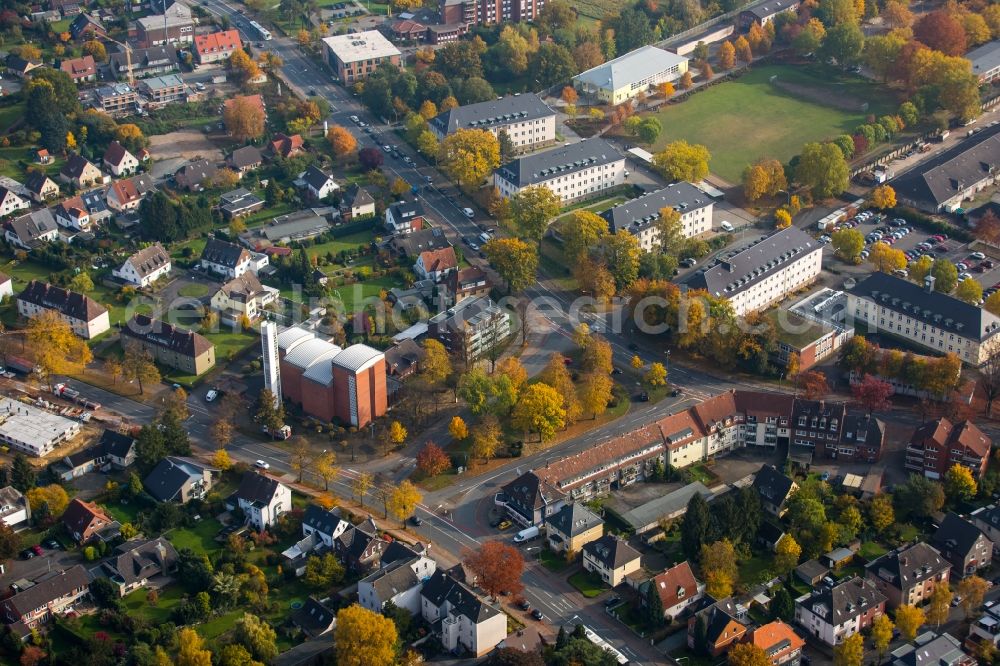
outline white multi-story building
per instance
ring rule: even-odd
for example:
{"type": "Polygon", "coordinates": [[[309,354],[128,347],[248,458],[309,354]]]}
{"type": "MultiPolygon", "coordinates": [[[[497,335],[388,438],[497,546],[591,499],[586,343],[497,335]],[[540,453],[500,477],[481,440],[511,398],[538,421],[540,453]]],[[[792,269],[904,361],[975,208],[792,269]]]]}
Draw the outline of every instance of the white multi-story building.
{"type": "Polygon", "coordinates": [[[877,271],[848,291],[848,302],[846,314],[849,324],[867,324],[869,331],[886,333],[938,354],[955,353],[964,363],[974,366],[981,366],[998,347],[997,334],[1000,330],[1000,319],[985,309],[934,290],[935,278],[927,276],[923,289],[915,283],[877,271]]]}
{"type": "Polygon", "coordinates": [[[437,570],[431,578],[423,584],[420,597],[420,609],[422,617],[428,624],[439,628],[441,642],[447,651],[454,652],[467,651],[478,658],[490,653],[507,635],[507,619],[505,614],[479,598],[469,589],[442,570],[437,570]]]}
{"type": "Polygon", "coordinates": [[[32,280],[18,296],[17,301],[18,315],[27,318],[33,318],[48,310],[56,311],[70,326],[75,334],[85,339],[90,340],[110,329],[108,310],[96,301],[82,294],[66,290],[44,282],[32,280]]]}
{"type": "Polygon", "coordinates": [[[886,597],[878,591],[871,581],[856,577],[831,588],[825,586],[797,599],[795,605],[795,621],[811,636],[831,646],[835,646],[847,638],[869,627],[873,620],[884,613],[886,597]]]}
{"type": "Polygon", "coordinates": [[[625,158],[610,143],[600,138],[591,138],[566,146],[557,147],[546,151],[521,157],[499,167],[494,174],[494,183],[502,196],[508,198],[528,187],[548,187],[564,204],[596,197],[609,190],[625,184],[625,158]]]}
{"type": "Polygon", "coordinates": [[[439,140],[460,129],[475,129],[488,131],[499,138],[501,132],[506,133],[515,149],[521,152],[528,152],[553,143],[555,139],[556,113],[535,94],[518,94],[493,100],[457,107],[442,113],[429,121],[430,130],[439,140]]]}
{"type": "Polygon", "coordinates": [[[208,241],[201,256],[200,263],[201,268],[223,276],[229,280],[242,276],[251,270],[252,259],[250,253],[245,249],[237,245],[212,238],[208,241]]]}
{"type": "Polygon", "coordinates": [[[292,506],[290,489],[273,478],[254,471],[245,473],[239,487],[234,496],[238,506],[244,513],[246,524],[259,531],[263,531],[274,525],[283,512],[291,510],[292,506]]]}
{"type": "Polygon", "coordinates": [[[260,330],[262,345],[262,353],[264,377],[264,387],[273,394],[276,406],[280,404],[281,396],[280,365],[279,350],[277,342],[277,324],[272,321],[263,321],[260,330]]]}
{"type": "Polygon", "coordinates": [[[713,200],[701,190],[688,182],[678,182],[661,189],[643,195],[605,211],[601,215],[608,222],[610,232],[615,233],[622,229],[637,237],[642,251],[649,252],[659,244],[660,228],[659,222],[661,210],[668,208],[675,210],[680,214],[680,223],[683,236],[689,238],[710,231],[712,227],[713,200]]]}
{"type": "Polygon", "coordinates": [[[118,268],[112,271],[113,276],[135,286],[146,287],[167,274],[171,271],[171,261],[169,255],[161,244],[157,242],[133,254],[118,268]]]}
{"type": "Polygon", "coordinates": [[[325,59],[342,84],[346,86],[365,79],[383,65],[400,66],[402,53],[377,29],[323,38],[325,59]]]}
{"type": "Polygon", "coordinates": [[[728,298],[735,314],[740,316],[764,309],[814,281],[822,269],[822,245],[797,227],[789,227],[756,242],[742,252],[696,274],[687,284],[692,289],[705,289],[711,296],[728,298]]]}
{"type": "Polygon", "coordinates": [[[405,609],[414,615],[419,615],[421,608],[421,591],[423,582],[433,576],[437,569],[437,563],[422,552],[415,552],[411,557],[393,558],[394,551],[411,550],[398,543],[390,545],[382,555],[379,569],[358,582],[358,601],[361,606],[376,613],[382,613],[387,603],[392,602],[396,607],[405,609]]]}

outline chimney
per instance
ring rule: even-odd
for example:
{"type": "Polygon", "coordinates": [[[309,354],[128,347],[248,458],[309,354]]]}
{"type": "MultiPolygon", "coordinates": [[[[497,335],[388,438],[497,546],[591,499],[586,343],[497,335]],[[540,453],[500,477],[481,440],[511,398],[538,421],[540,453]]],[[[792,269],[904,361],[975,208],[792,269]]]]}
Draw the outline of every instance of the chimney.
{"type": "Polygon", "coordinates": [[[931,275],[927,275],[924,280],[924,288],[927,293],[933,293],[934,289],[935,277],[931,275]]]}

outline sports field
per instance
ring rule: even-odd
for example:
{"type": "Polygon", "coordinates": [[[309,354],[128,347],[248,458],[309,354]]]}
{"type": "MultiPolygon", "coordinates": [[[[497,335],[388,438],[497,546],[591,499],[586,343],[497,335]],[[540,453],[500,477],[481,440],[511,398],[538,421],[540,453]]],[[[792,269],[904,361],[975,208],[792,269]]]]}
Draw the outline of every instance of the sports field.
{"type": "Polygon", "coordinates": [[[763,157],[787,161],[799,152],[804,143],[831,138],[842,133],[851,133],[870,114],[880,115],[895,110],[896,103],[886,88],[862,78],[820,65],[806,66],[771,65],[756,68],[739,78],[697,93],[682,103],[666,106],[656,114],[664,129],[653,152],[672,140],[683,139],[708,146],[712,156],[711,171],[734,184],[739,182],[745,166],[763,157]],[[776,75],[779,83],[788,87],[782,89],[769,80],[776,75]],[[869,110],[863,111],[860,104],[867,102],[869,110]]]}

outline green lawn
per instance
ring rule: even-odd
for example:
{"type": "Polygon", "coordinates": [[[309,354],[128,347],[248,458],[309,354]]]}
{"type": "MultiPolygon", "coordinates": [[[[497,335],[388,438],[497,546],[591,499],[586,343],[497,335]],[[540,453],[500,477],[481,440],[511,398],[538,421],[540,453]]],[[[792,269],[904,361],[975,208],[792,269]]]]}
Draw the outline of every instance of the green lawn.
{"type": "Polygon", "coordinates": [[[219,542],[215,541],[215,537],[222,528],[222,524],[217,520],[211,518],[200,521],[194,527],[186,528],[176,528],[165,534],[177,550],[188,548],[197,553],[210,553],[223,548],[219,542]]]}
{"type": "MultiPolygon", "coordinates": [[[[24,114],[25,105],[23,103],[0,107],[0,133],[5,133],[14,123],[22,118],[24,114]]],[[[26,156],[28,152],[26,148],[22,148],[26,156]]]]}
{"type": "Polygon", "coordinates": [[[760,582],[764,573],[773,562],[773,557],[769,554],[764,555],[758,555],[739,563],[738,567],[740,581],[747,585],[754,584],[760,582]]]}
{"type": "Polygon", "coordinates": [[[539,559],[544,566],[551,571],[557,573],[566,569],[568,565],[564,554],[554,552],[546,548],[542,548],[539,554],[539,559]]]}
{"type": "Polygon", "coordinates": [[[191,298],[199,299],[207,295],[208,295],[209,289],[206,285],[199,283],[192,283],[181,287],[178,291],[179,295],[191,298]]]}
{"type": "Polygon", "coordinates": [[[107,504],[105,507],[114,519],[122,523],[132,523],[133,525],[137,522],[137,518],[139,511],[139,506],[133,503],[125,504],[120,502],[115,504],[107,504]]]}
{"type": "Polygon", "coordinates": [[[867,541],[862,543],[858,553],[862,557],[867,560],[870,561],[879,557],[887,552],[887,549],[877,542],[871,541],[867,541]]]}
{"type": "Polygon", "coordinates": [[[582,570],[568,577],[568,582],[582,594],[588,598],[595,598],[610,588],[593,573],[582,570]]]}
{"type": "Polygon", "coordinates": [[[336,237],[334,240],[314,245],[306,250],[310,258],[324,256],[328,253],[336,255],[343,251],[356,251],[360,245],[368,245],[373,241],[375,236],[372,231],[363,231],[346,235],[342,237],[336,237]]]}
{"type": "Polygon", "coordinates": [[[665,128],[651,152],[662,149],[666,143],[680,139],[707,146],[712,156],[711,171],[733,183],[739,183],[744,167],[762,157],[775,158],[785,162],[798,153],[804,143],[828,139],[853,130],[871,113],[879,115],[895,109],[895,102],[884,87],[835,69],[819,65],[801,66],[770,65],[756,68],[739,78],[697,93],[681,103],[664,106],[654,114],[665,128]],[[795,96],[772,85],[768,80],[776,74],[782,81],[829,90],[837,94],[869,102],[869,110],[845,111],[795,96]]]}
{"type": "Polygon", "coordinates": [[[350,285],[334,288],[331,292],[341,299],[344,305],[345,312],[352,313],[358,311],[367,299],[373,298],[377,299],[383,289],[388,290],[394,287],[400,287],[404,286],[389,276],[372,279],[350,285]]]}

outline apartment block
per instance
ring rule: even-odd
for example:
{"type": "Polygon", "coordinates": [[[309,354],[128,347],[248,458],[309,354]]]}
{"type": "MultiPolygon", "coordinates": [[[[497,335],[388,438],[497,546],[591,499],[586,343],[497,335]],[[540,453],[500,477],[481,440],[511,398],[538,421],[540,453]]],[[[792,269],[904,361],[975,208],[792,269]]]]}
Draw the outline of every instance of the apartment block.
{"type": "Polygon", "coordinates": [[[824,586],[796,600],[795,605],[795,621],[807,634],[829,646],[835,646],[847,638],[868,628],[875,619],[884,613],[887,599],[885,595],[878,590],[872,581],[857,577],[833,586],[824,586]]]}
{"type": "Polygon", "coordinates": [[[498,137],[504,132],[518,152],[528,152],[555,143],[555,112],[535,94],[516,94],[497,99],[458,107],[442,113],[429,121],[429,127],[439,140],[460,129],[475,129],[488,131],[498,137]]]}
{"type": "Polygon", "coordinates": [[[902,605],[921,605],[929,600],[936,586],[949,583],[951,565],[934,547],[922,542],[918,542],[912,545],[901,547],[874,560],[865,566],[866,577],[886,599],[889,608],[896,608],[902,605]]]}
{"type": "Polygon", "coordinates": [[[654,191],[604,211],[601,215],[609,224],[609,231],[614,234],[623,229],[636,237],[642,250],[648,253],[659,245],[660,229],[660,210],[669,209],[679,212],[682,235],[688,238],[710,231],[712,227],[713,200],[701,190],[688,182],[678,182],[659,190],[654,191]]]}
{"type": "Polygon", "coordinates": [[[489,353],[510,336],[511,330],[509,314],[487,297],[465,299],[446,311],[432,317],[428,324],[428,336],[441,342],[449,352],[459,354],[467,361],[472,361],[489,353]]]}
{"type": "Polygon", "coordinates": [[[440,20],[444,27],[449,27],[455,24],[486,25],[514,22],[529,21],[536,19],[544,6],[546,0],[440,0],[439,9],[440,20]]]}
{"type": "Polygon", "coordinates": [[[960,423],[951,423],[945,416],[917,427],[906,448],[905,468],[934,479],[941,479],[952,465],[958,464],[969,468],[975,478],[981,478],[986,471],[988,465],[992,442],[975,424],[967,420],[960,423]]]}
{"type": "Polygon", "coordinates": [[[607,191],[625,184],[625,159],[610,143],[600,138],[591,138],[576,143],[521,157],[499,167],[494,174],[494,183],[502,196],[508,198],[528,187],[547,187],[565,204],[597,197],[607,191]]]}
{"type": "Polygon", "coordinates": [[[383,64],[399,67],[401,63],[401,52],[377,30],[369,30],[364,32],[327,37],[323,39],[325,47],[324,51],[327,63],[336,74],[342,84],[346,86],[365,79],[383,64]]]}

